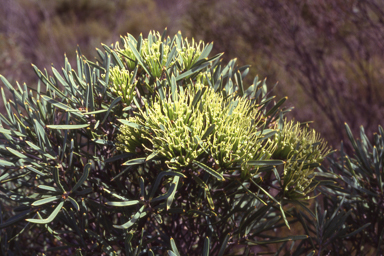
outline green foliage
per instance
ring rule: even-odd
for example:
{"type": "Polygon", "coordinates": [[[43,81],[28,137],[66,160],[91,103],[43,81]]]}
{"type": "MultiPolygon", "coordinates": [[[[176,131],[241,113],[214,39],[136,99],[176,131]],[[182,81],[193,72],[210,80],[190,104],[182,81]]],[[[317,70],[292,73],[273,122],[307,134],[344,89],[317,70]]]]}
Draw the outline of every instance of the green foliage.
{"type": "MultiPolygon", "coordinates": [[[[321,188],[321,190],[324,195],[324,210],[334,209],[336,204],[339,204],[338,210],[342,209],[349,216],[338,220],[338,223],[344,223],[343,229],[349,232],[342,235],[333,240],[332,245],[335,249],[345,251],[345,255],[355,253],[355,255],[382,255],[384,252],[384,210],[383,206],[384,198],[384,173],[383,169],[384,157],[384,130],[380,125],[377,133],[375,133],[373,142],[369,141],[363,127],[360,128],[360,139],[355,139],[351,132],[349,126],[345,124],[346,131],[354,150],[353,158],[349,156],[344,152],[342,144],[339,160],[329,159],[331,164],[327,174],[326,175],[333,178],[337,183],[342,184],[342,187],[330,185],[321,188]],[[357,232],[363,230],[363,232],[357,232]]],[[[338,216],[344,215],[342,212],[338,212],[338,216]]]]}
{"type": "MultiPolygon", "coordinates": [[[[268,95],[266,83],[257,79],[246,90],[243,81],[248,72],[248,66],[238,67],[235,59],[223,66],[221,55],[209,56],[213,44],[196,43],[183,38],[180,32],[172,38],[166,36],[166,31],[161,35],[153,31],[145,38],[128,35],[122,38],[124,48],[103,45],[103,50],[97,49],[99,59],[93,62],[78,53],[76,68],[72,68],[67,59],[61,73],[53,67],[51,75],[32,66],[40,80],[35,91],[25,85],[15,88],[1,75],[1,80],[13,97],[9,100],[1,89],[6,113],[1,115],[0,159],[1,205],[1,248],[4,254],[13,252],[17,254],[59,253],[73,255],[163,255],[246,255],[261,248],[279,253],[289,243],[297,256],[300,251],[310,255],[313,250],[322,250],[306,230],[306,234],[276,236],[275,231],[286,230],[299,222],[309,226],[312,221],[292,206],[298,206],[317,220],[320,228],[325,223],[308,209],[310,194],[318,184],[326,185],[321,177],[332,174],[315,171],[329,151],[315,132],[284,120],[284,113],[289,110],[282,107],[285,98],[276,103],[268,95]],[[278,244],[278,251],[274,250],[272,244],[278,244]],[[293,241],[301,241],[296,248],[293,241]]],[[[350,215],[341,215],[343,221],[350,215]]]]}

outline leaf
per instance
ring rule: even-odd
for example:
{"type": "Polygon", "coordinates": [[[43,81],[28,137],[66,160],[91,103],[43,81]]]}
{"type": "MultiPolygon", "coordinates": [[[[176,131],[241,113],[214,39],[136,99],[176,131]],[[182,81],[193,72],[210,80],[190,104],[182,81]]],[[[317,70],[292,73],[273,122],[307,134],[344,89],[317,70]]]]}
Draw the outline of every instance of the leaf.
{"type": "Polygon", "coordinates": [[[117,64],[120,68],[120,69],[124,69],[125,68],[123,64],[118,56],[115,51],[112,50],[111,52],[113,59],[117,64]]]}
{"type": "Polygon", "coordinates": [[[24,167],[32,171],[41,176],[45,176],[46,174],[41,172],[41,171],[38,170],[31,166],[26,166],[24,167]]]}
{"type": "Polygon", "coordinates": [[[127,229],[136,223],[137,220],[140,219],[140,216],[143,217],[146,215],[142,216],[141,215],[143,211],[145,206],[143,205],[140,209],[132,218],[132,219],[125,223],[126,224],[120,225],[113,225],[115,228],[120,229],[127,229]]]}
{"type": "Polygon", "coordinates": [[[181,177],[177,176],[174,176],[173,182],[172,185],[174,184],[174,188],[171,193],[167,199],[166,206],[166,210],[169,210],[174,198],[175,192],[176,194],[176,189],[178,185],[179,179],[181,177]]]}
{"type": "Polygon", "coordinates": [[[247,192],[258,200],[265,205],[267,205],[267,203],[266,203],[257,195],[251,191],[239,181],[237,181],[239,185],[240,184],[247,192]]]}
{"type": "Polygon", "coordinates": [[[175,47],[174,46],[168,55],[167,61],[165,67],[168,68],[171,63],[174,56],[176,52],[177,48],[175,47]]]}
{"type": "Polygon", "coordinates": [[[214,211],[215,206],[214,208],[214,204],[209,188],[205,188],[205,192],[208,203],[212,211],[213,209],[214,211]]]}
{"type": "Polygon", "coordinates": [[[364,229],[371,225],[371,223],[367,223],[357,229],[350,233],[340,237],[341,239],[354,236],[355,235],[360,232],[364,229]]]}
{"type": "Polygon", "coordinates": [[[41,96],[44,100],[58,108],[59,108],[67,112],[71,111],[75,115],[80,117],[83,118],[83,116],[80,112],[79,110],[71,108],[70,106],[62,103],[49,97],[45,95],[41,95],[41,96]]]}
{"type": "Polygon", "coordinates": [[[85,112],[81,114],[85,115],[93,115],[103,113],[108,111],[108,109],[102,109],[98,110],[90,112],[85,112]]]}
{"type": "Polygon", "coordinates": [[[131,241],[133,237],[133,233],[132,232],[128,232],[130,233],[127,233],[125,237],[124,242],[125,247],[126,255],[129,255],[129,252],[132,250],[131,241]]]}
{"type": "Polygon", "coordinates": [[[382,193],[383,191],[383,186],[382,175],[379,173],[381,172],[380,169],[381,161],[380,161],[378,156],[379,154],[377,151],[376,145],[375,147],[374,145],[373,152],[374,165],[375,169],[376,177],[379,187],[382,193]]]}
{"type": "Polygon", "coordinates": [[[299,235],[297,236],[290,236],[283,238],[276,238],[268,240],[252,241],[248,241],[247,244],[250,245],[261,245],[275,243],[279,243],[287,241],[291,241],[307,239],[309,237],[305,235],[299,235]]]}
{"type": "Polygon", "coordinates": [[[225,237],[222,243],[221,244],[220,250],[218,254],[218,256],[224,256],[225,251],[227,247],[228,241],[230,237],[230,236],[229,232],[225,237]]]}
{"type": "Polygon", "coordinates": [[[284,161],[280,160],[251,160],[247,162],[247,165],[254,166],[263,166],[261,167],[268,166],[272,166],[281,165],[285,163],[284,161]]]}
{"type": "Polygon", "coordinates": [[[22,159],[24,159],[28,158],[28,157],[13,149],[9,147],[6,147],[7,150],[14,155],[22,159]]]}
{"type": "Polygon", "coordinates": [[[0,166],[5,166],[3,167],[11,166],[15,166],[15,164],[11,162],[4,160],[0,159],[0,166]]]}
{"type": "Polygon", "coordinates": [[[115,142],[106,140],[100,139],[93,139],[92,141],[97,144],[105,145],[109,146],[113,146],[115,144],[113,143],[115,142]]]}
{"type": "Polygon", "coordinates": [[[279,205],[281,204],[271,195],[265,190],[254,181],[252,180],[254,179],[248,179],[262,191],[271,199],[276,203],[279,205]]]}
{"type": "Polygon", "coordinates": [[[353,148],[357,151],[357,145],[352,133],[347,123],[345,123],[345,127],[348,137],[352,144],[353,148]]]}
{"type": "Polygon", "coordinates": [[[123,207],[136,205],[141,202],[138,200],[128,200],[130,201],[126,201],[120,202],[114,201],[106,202],[105,204],[110,206],[123,207]]]}
{"type": "Polygon", "coordinates": [[[57,159],[53,156],[45,152],[39,147],[32,143],[28,141],[25,141],[28,145],[29,146],[33,149],[37,151],[44,156],[53,160],[55,160],[57,159]]]}
{"type": "Polygon", "coordinates": [[[68,83],[66,82],[57,70],[53,67],[52,68],[53,74],[55,77],[63,86],[68,87],[69,87],[68,83]]]}
{"type": "Polygon", "coordinates": [[[145,163],[146,159],[147,158],[135,158],[137,159],[132,159],[122,164],[123,165],[137,165],[145,163]]]}
{"type": "Polygon", "coordinates": [[[138,62],[149,76],[151,76],[151,74],[147,69],[144,64],[144,62],[140,55],[140,54],[136,48],[131,41],[132,40],[127,40],[128,44],[131,49],[133,54],[135,55],[136,59],[138,62]]]}
{"type": "Polygon", "coordinates": [[[53,172],[53,177],[57,187],[63,192],[65,192],[65,190],[60,182],[59,177],[59,169],[60,168],[56,167],[53,172]]]}
{"type": "Polygon", "coordinates": [[[201,54],[197,60],[198,61],[202,59],[207,58],[210,53],[211,52],[213,47],[213,43],[208,43],[210,44],[207,44],[201,53],[201,54]]]}
{"type": "Polygon", "coordinates": [[[28,209],[8,219],[7,221],[0,224],[0,229],[2,229],[12,225],[18,222],[19,221],[24,219],[26,215],[28,215],[31,211],[32,210],[28,209]]]}
{"type": "Polygon", "coordinates": [[[114,161],[119,160],[123,158],[125,158],[129,157],[133,155],[132,153],[122,153],[124,154],[120,154],[107,159],[103,162],[107,163],[114,162],[114,161]]]}
{"type": "Polygon", "coordinates": [[[1,127],[0,128],[0,133],[5,134],[16,136],[21,137],[26,137],[26,135],[17,131],[5,129],[1,127]]]}
{"type": "MultiPolygon", "coordinates": [[[[0,75],[0,79],[4,84],[10,91],[14,91],[16,97],[20,100],[21,100],[21,96],[13,87],[4,76],[0,75]]],[[[5,102],[4,103],[5,105],[5,102]]]]}
{"type": "Polygon", "coordinates": [[[57,195],[57,196],[50,197],[35,201],[36,202],[32,203],[32,206],[37,206],[49,203],[58,199],[61,198],[61,195],[57,195]]]}
{"type": "Polygon", "coordinates": [[[73,192],[77,190],[84,182],[87,178],[89,174],[91,168],[91,164],[89,163],[87,163],[84,168],[84,171],[82,175],[78,181],[72,189],[71,192],[73,192]]]}
{"type": "Polygon", "coordinates": [[[210,64],[210,62],[207,62],[197,67],[192,68],[176,77],[176,81],[179,81],[196,73],[209,66],[210,64]]]}
{"type": "Polygon", "coordinates": [[[186,178],[187,177],[183,174],[175,171],[167,170],[168,171],[164,171],[159,174],[158,175],[154,184],[151,191],[150,198],[151,199],[152,199],[157,190],[162,178],[165,176],[178,176],[184,178],[186,178]]]}
{"type": "Polygon", "coordinates": [[[123,170],[117,174],[117,175],[110,179],[110,181],[112,181],[116,179],[121,176],[129,170],[130,170],[133,165],[132,165],[128,167],[123,170]]]}
{"type": "Polygon", "coordinates": [[[25,220],[32,223],[41,224],[46,224],[53,221],[61,209],[64,204],[64,201],[61,201],[56,207],[54,211],[52,212],[48,218],[44,219],[27,219],[25,220]]]}
{"type": "Polygon", "coordinates": [[[265,115],[265,116],[269,116],[274,114],[278,109],[288,98],[289,97],[285,97],[281,99],[276,103],[277,104],[273,106],[265,115]]]}
{"type": "Polygon", "coordinates": [[[102,124],[104,123],[113,107],[115,107],[116,104],[120,102],[122,98],[121,97],[120,95],[119,97],[115,98],[112,102],[108,109],[107,113],[105,114],[104,118],[101,123],[102,124]]]}
{"type": "Polygon", "coordinates": [[[135,123],[131,122],[127,121],[129,120],[121,119],[119,119],[117,120],[123,124],[136,129],[141,129],[141,126],[135,123]]]}
{"type": "Polygon", "coordinates": [[[204,243],[203,250],[203,254],[201,255],[205,256],[209,256],[210,239],[207,237],[206,236],[204,243]]]}
{"type": "Polygon", "coordinates": [[[167,192],[164,194],[150,200],[150,202],[154,202],[163,200],[168,198],[176,189],[176,183],[172,183],[169,188],[167,192]]]}
{"type": "Polygon", "coordinates": [[[289,230],[290,228],[290,227],[287,219],[285,215],[285,213],[283,209],[281,203],[280,205],[280,211],[282,215],[283,219],[285,223],[288,228],[289,230]]]}
{"type": "Polygon", "coordinates": [[[170,240],[170,244],[173,252],[176,256],[180,256],[180,252],[179,254],[177,247],[173,238],[171,236],[170,240]]]}
{"type": "Polygon", "coordinates": [[[40,189],[46,190],[48,191],[61,193],[62,191],[57,188],[49,186],[43,185],[38,185],[40,186],[36,186],[40,189]]]}
{"type": "Polygon", "coordinates": [[[192,101],[192,102],[191,106],[194,107],[195,107],[197,103],[200,99],[202,95],[204,92],[203,90],[199,90],[195,95],[192,101]]]}
{"type": "Polygon", "coordinates": [[[10,173],[9,172],[7,173],[2,173],[1,177],[0,175],[0,183],[3,183],[1,181],[2,181],[10,177],[10,173]]]}
{"type": "Polygon", "coordinates": [[[90,124],[79,124],[77,125],[48,125],[45,127],[52,129],[58,129],[62,130],[66,129],[64,130],[71,129],[78,129],[85,128],[90,126],[90,124]]]}
{"type": "Polygon", "coordinates": [[[171,81],[170,85],[171,83],[171,93],[172,101],[175,102],[178,100],[177,84],[175,77],[172,75],[171,81]]]}
{"type": "Polygon", "coordinates": [[[201,168],[214,177],[220,181],[224,181],[226,179],[223,176],[211,168],[202,163],[195,160],[193,160],[193,163],[197,165],[197,166],[201,168]]]}
{"type": "Polygon", "coordinates": [[[80,211],[80,208],[78,204],[75,199],[69,196],[68,195],[68,199],[77,211],[80,211]]]}
{"type": "Polygon", "coordinates": [[[158,151],[155,151],[153,152],[148,156],[147,157],[145,160],[146,161],[148,161],[156,157],[159,153],[158,151]]]}
{"type": "Polygon", "coordinates": [[[215,128],[215,124],[212,125],[208,128],[204,134],[201,139],[202,140],[206,139],[214,130],[215,128]]]}

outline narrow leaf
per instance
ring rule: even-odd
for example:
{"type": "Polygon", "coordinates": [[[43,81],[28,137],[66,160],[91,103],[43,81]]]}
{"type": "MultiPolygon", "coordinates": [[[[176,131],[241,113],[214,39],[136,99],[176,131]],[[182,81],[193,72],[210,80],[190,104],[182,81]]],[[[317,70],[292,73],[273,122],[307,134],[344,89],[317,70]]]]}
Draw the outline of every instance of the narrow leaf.
{"type": "Polygon", "coordinates": [[[285,163],[284,161],[280,160],[251,160],[247,162],[247,165],[254,166],[258,166],[262,167],[267,166],[272,166],[281,165],[285,163]]]}
{"type": "Polygon", "coordinates": [[[58,129],[62,130],[67,129],[65,130],[70,129],[79,129],[83,128],[88,127],[91,125],[89,124],[80,124],[76,125],[48,125],[45,127],[52,129],[58,129]]]}
{"type": "Polygon", "coordinates": [[[35,201],[36,202],[32,203],[32,206],[37,206],[49,203],[58,199],[62,196],[61,195],[57,195],[57,196],[50,197],[35,201]]]}
{"type": "Polygon", "coordinates": [[[146,215],[142,216],[142,212],[143,212],[145,206],[142,206],[138,212],[132,217],[133,218],[124,224],[122,225],[113,225],[115,228],[120,229],[127,229],[136,223],[136,221],[141,217],[139,216],[143,217],[146,215]]]}
{"type": "Polygon", "coordinates": [[[179,254],[177,247],[173,238],[171,236],[170,241],[171,247],[174,254],[178,256],[180,256],[180,252],[179,254]]]}
{"type": "Polygon", "coordinates": [[[46,224],[54,220],[57,215],[61,209],[64,203],[64,201],[61,201],[57,206],[53,212],[52,212],[48,218],[44,219],[26,219],[26,221],[38,224],[46,224]]]}
{"type": "Polygon", "coordinates": [[[89,163],[87,163],[84,168],[84,171],[82,175],[78,181],[72,189],[71,192],[73,192],[77,190],[84,182],[87,178],[89,174],[91,168],[91,164],[89,163]]]}
{"type": "Polygon", "coordinates": [[[110,206],[123,207],[136,205],[141,202],[138,200],[131,200],[127,201],[119,202],[115,201],[107,202],[105,204],[110,206]]]}
{"type": "Polygon", "coordinates": [[[225,180],[223,176],[211,168],[202,163],[195,160],[193,160],[193,163],[197,165],[197,166],[201,168],[211,175],[213,176],[220,181],[224,181],[225,180]]]}

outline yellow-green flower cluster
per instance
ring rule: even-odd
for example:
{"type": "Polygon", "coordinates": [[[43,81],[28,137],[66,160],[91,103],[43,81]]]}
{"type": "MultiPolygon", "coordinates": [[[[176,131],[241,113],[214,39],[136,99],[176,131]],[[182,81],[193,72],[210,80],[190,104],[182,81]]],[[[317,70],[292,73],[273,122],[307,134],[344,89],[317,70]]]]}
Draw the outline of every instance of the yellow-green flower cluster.
{"type": "Polygon", "coordinates": [[[133,73],[127,70],[123,69],[121,69],[117,66],[116,66],[112,68],[111,67],[109,77],[110,75],[109,81],[112,85],[111,87],[111,91],[117,95],[122,97],[122,101],[126,103],[128,105],[132,102],[133,98],[136,94],[135,89],[137,82],[133,81],[132,82],[133,74],[133,73]]]}
{"type": "MultiPolygon", "coordinates": [[[[200,56],[205,46],[203,42],[195,43],[193,38],[190,43],[187,38],[183,39],[181,35],[177,35],[174,40],[167,39],[163,41],[159,32],[150,32],[148,38],[143,40],[139,53],[143,61],[145,66],[149,71],[153,77],[161,77],[163,70],[167,63],[169,55],[174,47],[176,51],[173,57],[172,55],[168,67],[169,67],[178,62],[180,70],[187,70],[193,66],[200,56]]],[[[129,43],[136,47],[137,43],[132,37],[127,36],[122,38],[124,43],[122,49],[117,42],[116,45],[116,50],[122,54],[122,59],[127,63],[128,69],[132,71],[135,67],[136,57],[133,52],[129,43]]]]}
{"type": "Polygon", "coordinates": [[[170,53],[170,46],[162,42],[161,41],[160,34],[156,35],[159,37],[156,42],[153,42],[152,45],[147,41],[149,40],[144,40],[143,44],[142,53],[142,57],[152,76],[157,77],[161,77],[163,69],[163,67],[165,67],[168,57],[169,51],[170,53]],[[163,54],[161,57],[161,51],[160,47],[164,48],[163,49],[163,54]]]}
{"type": "MultiPolygon", "coordinates": [[[[212,118],[212,123],[215,123],[216,130],[209,142],[210,149],[212,156],[220,167],[225,169],[231,166],[235,163],[240,163],[244,164],[250,160],[255,160],[254,158],[259,153],[264,150],[264,147],[259,140],[258,128],[255,124],[255,120],[260,119],[260,114],[256,108],[251,108],[249,100],[236,100],[226,101],[221,97],[215,97],[212,101],[209,112],[206,114],[207,118],[212,118]],[[215,113],[217,115],[211,117],[211,113],[215,113]],[[226,107],[222,108],[226,103],[226,107]],[[217,104],[212,104],[214,102],[217,104]]],[[[270,155],[266,154],[264,157],[269,160],[270,155]]]]}
{"type": "MultiPolygon", "coordinates": [[[[140,51],[140,55],[144,62],[144,64],[148,69],[152,76],[157,77],[161,77],[163,69],[167,62],[170,49],[170,45],[165,43],[161,40],[161,36],[159,32],[150,32],[150,39],[144,39],[141,46],[140,51]]],[[[118,44],[116,45],[117,51],[128,57],[130,59],[123,58],[126,62],[128,66],[128,69],[133,70],[135,66],[136,58],[128,42],[133,39],[127,36],[123,38],[124,44],[123,50],[120,48],[118,44]]],[[[131,41],[132,45],[136,46],[137,42],[131,41]]],[[[171,62],[171,66],[172,65],[175,61],[171,62]]]]}
{"type": "MultiPolygon", "coordinates": [[[[120,151],[122,151],[130,153],[139,153],[144,151],[144,147],[148,144],[148,141],[144,138],[146,135],[146,133],[144,129],[137,128],[133,128],[129,126],[125,125],[121,125],[120,128],[120,132],[117,136],[116,141],[117,141],[116,145],[116,149],[120,151]]],[[[133,123],[138,122],[138,120],[139,119],[131,117],[127,120],[133,123]]]]}
{"type": "Polygon", "coordinates": [[[324,158],[330,151],[323,139],[321,139],[319,134],[312,130],[300,127],[300,123],[296,123],[292,121],[284,124],[283,129],[276,134],[273,141],[277,146],[277,148],[273,155],[273,158],[282,159],[286,161],[284,168],[284,190],[292,190],[293,187],[298,192],[304,193],[312,181],[313,177],[314,168],[320,165],[324,158]]]}
{"type": "Polygon", "coordinates": [[[179,60],[181,64],[182,68],[182,70],[187,70],[193,66],[196,62],[200,56],[205,46],[203,41],[198,42],[200,43],[195,43],[193,37],[190,44],[186,37],[183,41],[182,39],[180,45],[176,45],[178,46],[178,52],[179,60]]]}
{"type": "Polygon", "coordinates": [[[205,70],[207,71],[199,72],[197,75],[195,79],[197,83],[201,83],[202,84],[207,85],[209,84],[207,80],[211,80],[212,76],[211,77],[211,72],[209,70],[205,70]]]}
{"type": "Polygon", "coordinates": [[[260,117],[256,108],[252,108],[248,100],[242,99],[225,99],[220,95],[208,87],[198,103],[194,107],[195,88],[204,87],[199,83],[193,88],[189,87],[184,91],[172,96],[167,97],[161,101],[160,99],[155,100],[151,106],[146,104],[146,111],[142,112],[128,121],[136,124],[141,128],[137,129],[122,124],[121,133],[117,138],[118,142],[118,149],[128,152],[133,152],[142,146],[149,153],[156,152],[165,159],[169,167],[177,169],[185,167],[191,164],[193,160],[212,157],[220,168],[227,168],[236,164],[241,165],[257,156],[265,158],[269,158],[272,152],[266,153],[259,139],[258,128],[254,124],[256,119],[260,117]],[[150,146],[144,145],[147,140],[150,146]]]}

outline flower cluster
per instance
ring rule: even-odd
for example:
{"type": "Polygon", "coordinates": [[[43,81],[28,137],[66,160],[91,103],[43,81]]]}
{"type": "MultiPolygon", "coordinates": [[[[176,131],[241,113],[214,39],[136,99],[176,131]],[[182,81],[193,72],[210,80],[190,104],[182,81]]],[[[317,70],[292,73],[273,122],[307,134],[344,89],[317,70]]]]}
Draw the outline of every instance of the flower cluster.
{"type": "MultiPolygon", "coordinates": [[[[180,70],[188,70],[197,62],[205,46],[203,42],[195,43],[193,38],[190,43],[187,38],[183,39],[181,36],[176,36],[174,40],[164,39],[163,40],[159,32],[150,32],[148,38],[143,40],[141,45],[139,54],[143,61],[145,66],[153,77],[160,78],[165,67],[167,68],[172,66],[177,63],[180,70]]],[[[126,64],[128,69],[132,71],[136,65],[137,59],[130,44],[136,46],[138,43],[133,37],[127,36],[122,38],[123,44],[123,48],[121,48],[117,42],[116,49],[121,55],[126,64]]]]}
{"type": "Polygon", "coordinates": [[[284,186],[286,191],[294,189],[298,192],[303,193],[311,183],[314,176],[313,173],[315,167],[318,167],[325,157],[330,151],[323,139],[320,138],[320,135],[313,130],[309,130],[301,127],[300,123],[296,123],[292,121],[285,123],[283,127],[274,137],[273,142],[278,146],[272,157],[276,159],[284,159],[286,162],[284,168],[284,186]]]}
{"type": "Polygon", "coordinates": [[[181,65],[182,69],[188,70],[189,69],[194,65],[199,58],[202,52],[202,51],[205,47],[204,43],[201,40],[199,43],[195,43],[194,39],[192,37],[192,40],[190,44],[186,37],[186,39],[182,40],[181,39],[179,44],[176,44],[179,57],[179,61],[181,65]]]}
{"type": "Polygon", "coordinates": [[[110,69],[110,76],[109,80],[112,85],[111,87],[111,91],[117,95],[122,97],[122,101],[126,103],[128,106],[132,101],[134,96],[136,95],[135,88],[137,84],[137,80],[136,82],[133,77],[133,72],[131,72],[125,69],[121,69],[117,66],[116,66],[110,69]]]}
{"type": "MultiPolygon", "coordinates": [[[[271,155],[259,139],[261,135],[254,121],[260,117],[257,109],[251,107],[249,101],[244,99],[225,99],[219,94],[208,88],[202,88],[204,91],[199,102],[195,107],[193,99],[195,95],[193,87],[189,86],[185,91],[178,93],[176,97],[167,97],[162,101],[158,98],[151,106],[146,104],[145,111],[141,111],[136,116],[129,119],[128,121],[136,124],[138,128],[122,124],[121,133],[117,138],[118,142],[118,149],[128,152],[132,152],[138,148],[143,148],[149,153],[156,153],[164,158],[170,168],[183,168],[191,164],[193,160],[209,156],[213,158],[216,166],[226,169],[236,164],[241,165],[256,158],[269,159],[271,155]],[[145,146],[148,140],[151,147],[145,146]]],[[[195,88],[203,87],[200,83],[195,88]]]]}

